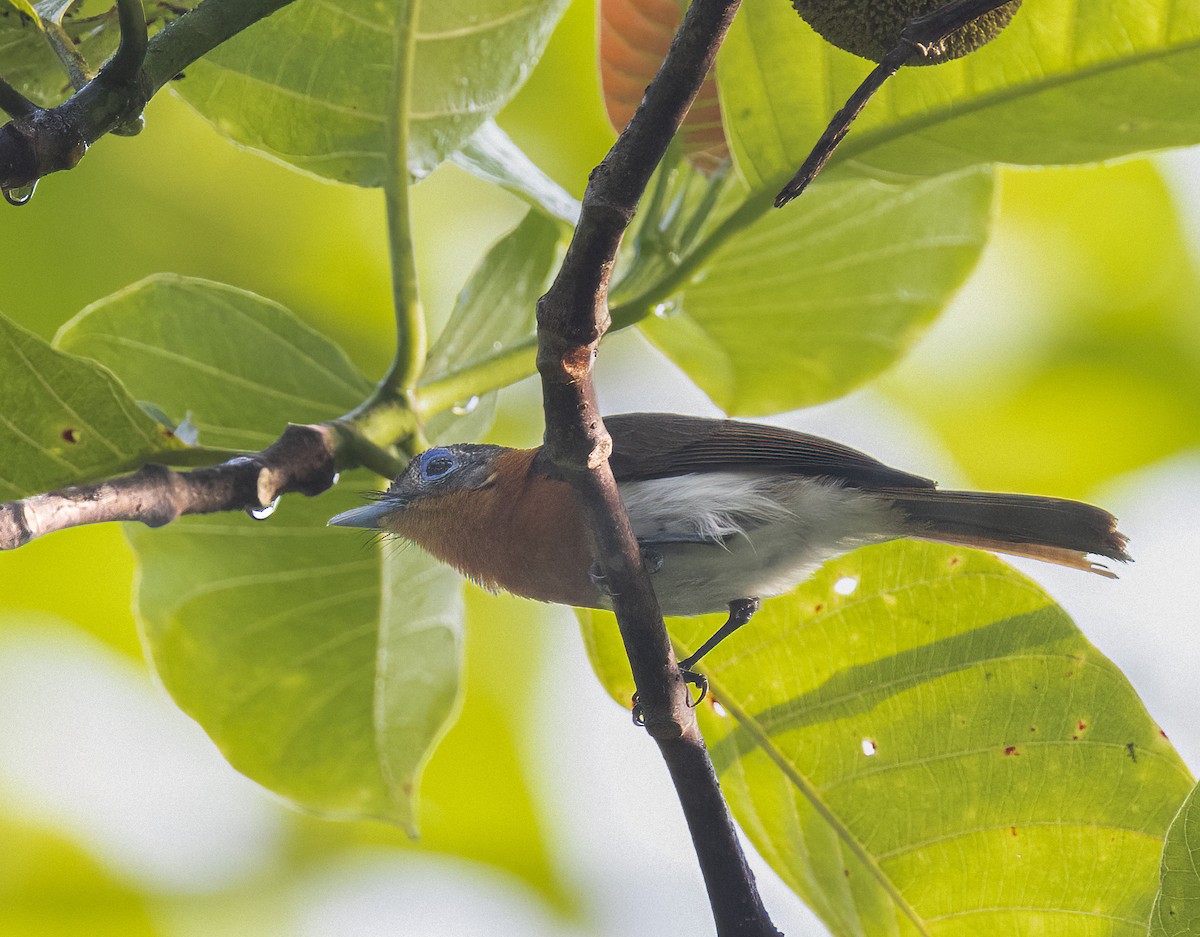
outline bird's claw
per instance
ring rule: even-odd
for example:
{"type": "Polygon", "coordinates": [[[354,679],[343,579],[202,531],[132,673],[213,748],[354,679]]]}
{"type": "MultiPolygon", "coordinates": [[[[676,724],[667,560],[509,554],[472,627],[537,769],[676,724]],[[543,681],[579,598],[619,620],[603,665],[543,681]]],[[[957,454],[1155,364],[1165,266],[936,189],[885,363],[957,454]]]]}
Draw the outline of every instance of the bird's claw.
{"type": "MultiPolygon", "coordinates": [[[[687,669],[680,669],[684,683],[697,687],[699,691],[699,695],[693,699],[689,691],[687,698],[687,705],[691,708],[698,706],[707,696],[709,688],[709,683],[706,676],[698,672],[687,669]]],[[[645,727],[645,715],[640,703],[640,694],[636,692],[632,695],[631,706],[631,714],[634,724],[640,727],[645,727]]]]}

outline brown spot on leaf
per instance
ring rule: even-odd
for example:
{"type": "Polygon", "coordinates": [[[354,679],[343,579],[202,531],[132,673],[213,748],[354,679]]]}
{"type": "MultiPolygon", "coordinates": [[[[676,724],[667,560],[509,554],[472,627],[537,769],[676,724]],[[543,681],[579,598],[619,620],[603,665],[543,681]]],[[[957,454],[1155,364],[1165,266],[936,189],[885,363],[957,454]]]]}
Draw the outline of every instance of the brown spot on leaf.
{"type": "Polygon", "coordinates": [[[79,441],[76,432],[73,428],[65,428],[60,434],[62,439],[69,444],[75,444],[79,441]]]}
{"type": "Polygon", "coordinates": [[[1080,720],[1077,724],[1078,731],[1083,732],[1087,730],[1087,725],[1084,721],[1080,720]]]}
{"type": "Polygon", "coordinates": [[[1016,746],[1007,746],[1004,750],[1004,754],[1007,756],[1015,756],[1020,754],[1016,746]]]}
{"type": "Polygon", "coordinates": [[[1035,726],[1030,726],[1029,731],[1031,733],[1035,733],[1037,730],[1035,726]]]}
{"type": "Polygon", "coordinates": [[[1010,828],[1010,832],[1011,836],[1016,837],[1018,836],[1017,828],[1014,826],[1010,828]]]}
{"type": "Polygon", "coordinates": [[[819,603],[814,606],[814,613],[820,613],[824,607],[823,603],[819,603]]]}
{"type": "Polygon", "coordinates": [[[1135,765],[1138,761],[1135,749],[1135,742],[1130,742],[1125,745],[1128,754],[1135,765]]]}

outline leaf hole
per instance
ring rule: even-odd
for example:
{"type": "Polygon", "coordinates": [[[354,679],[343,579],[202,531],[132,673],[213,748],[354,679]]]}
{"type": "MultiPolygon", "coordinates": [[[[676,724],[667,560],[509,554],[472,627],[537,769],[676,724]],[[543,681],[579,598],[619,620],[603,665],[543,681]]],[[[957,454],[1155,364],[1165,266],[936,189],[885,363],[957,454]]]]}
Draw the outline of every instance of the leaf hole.
{"type": "Polygon", "coordinates": [[[68,428],[62,430],[60,434],[61,438],[66,442],[70,444],[77,444],[79,440],[77,432],[74,428],[68,428]]]}
{"type": "Polygon", "coordinates": [[[848,596],[855,592],[859,583],[858,579],[853,577],[842,577],[836,581],[833,587],[833,591],[838,594],[844,596],[848,596]]]}
{"type": "Polygon", "coordinates": [[[863,754],[868,757],[874,756],[877,752],[877,744],[871,738],[863,738],[861,744],[863,754]]]}

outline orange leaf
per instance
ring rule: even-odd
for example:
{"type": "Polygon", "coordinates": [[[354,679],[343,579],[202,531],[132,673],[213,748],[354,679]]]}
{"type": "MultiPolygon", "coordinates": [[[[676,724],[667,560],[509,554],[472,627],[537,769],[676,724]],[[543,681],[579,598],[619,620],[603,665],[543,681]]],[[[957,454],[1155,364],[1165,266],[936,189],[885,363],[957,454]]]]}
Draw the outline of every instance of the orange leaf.
{"type": "MultiPolygon", "coordinates": [[[[599,62],[603,94],[610,123],[619,133],[628,123],[665,56],[684,12],[679,0],[599,0],[599,62]]],[[[722,125],[715,76],[709,73],[680,131],[685,157],[699,170],[708,173],[719,167],[729,156],[722,125]]]]}

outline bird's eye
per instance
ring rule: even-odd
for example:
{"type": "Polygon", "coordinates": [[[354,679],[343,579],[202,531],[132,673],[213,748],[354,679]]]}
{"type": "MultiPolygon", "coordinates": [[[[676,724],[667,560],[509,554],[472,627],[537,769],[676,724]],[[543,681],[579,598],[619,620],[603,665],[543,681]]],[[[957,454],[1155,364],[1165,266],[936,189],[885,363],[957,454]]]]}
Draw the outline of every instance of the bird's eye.
{"type": "Polygon", "coordinates": [[[457,467],[456,461],[451,453],[443,449],[434,449],[426,453],[422,466],[422,473],[427,480],[437,480],[448,474],[457,467]]]}

